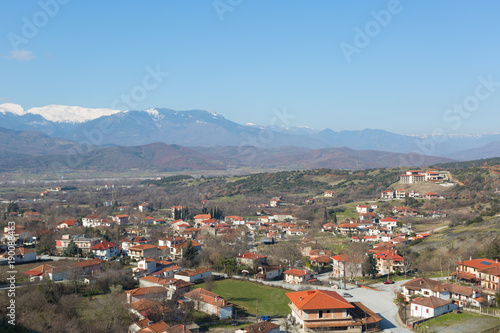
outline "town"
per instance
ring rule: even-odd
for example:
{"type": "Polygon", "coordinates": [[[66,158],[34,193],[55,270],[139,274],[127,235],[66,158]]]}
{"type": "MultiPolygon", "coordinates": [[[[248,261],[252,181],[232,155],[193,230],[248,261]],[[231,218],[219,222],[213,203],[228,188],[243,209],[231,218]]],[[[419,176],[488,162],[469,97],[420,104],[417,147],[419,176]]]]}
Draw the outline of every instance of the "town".
{"type": "Polygon", "coordinates": [[[497,309],[500,275],[500,246],[495,233],[499,220],[498,166],[492,161],[492,166],[482,168],[482,179],[471,181],[469,169],[452,169],[346,171],[329,169],[259,174],[233,181],[238,191],[222,177],[162,176],[140,182],[123,179],[114,183],[102,183],[98,181],[73,182],[48,188],[35,184],[1,192],[3,231],[0,261],[2,285],[9,291],[9,272],[14,272],[18,306],[17,323],[33,330],[69,331],[72,326],[95,331],[164,332],[196,332],[221,329],[239,332],[288,332],[341,331],[358,332],[388,330],[395,332],[421,329],[443,314],[484,316],[485,329],[500,324],[500,313],[497,309]],[[302,187],[291,187],[275,178],[286,178],[291,183],[308,180],[302,187]],[[28,314],[33,311],[43,316],[33,322],[28,314]],[[493,237],[491,242],[481,242],[486,233],[493,237]],[[57,307],[65,307],[63,311],[47,315],[57,307]],[[254,190],[257,182],[268,190],[254,190]],[[97,318],[83,325],[82,318],[97,318]]]}

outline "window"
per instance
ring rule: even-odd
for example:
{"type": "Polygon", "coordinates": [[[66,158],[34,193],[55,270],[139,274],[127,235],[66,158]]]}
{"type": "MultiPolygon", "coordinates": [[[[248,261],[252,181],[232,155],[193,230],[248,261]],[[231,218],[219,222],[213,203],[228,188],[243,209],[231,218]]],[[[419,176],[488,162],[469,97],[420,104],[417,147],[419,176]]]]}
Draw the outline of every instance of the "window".
{"type": "Polygon", "coordinates": [[[321,309],[318,313],[318,318],[322,318],[323,316],[323,312],[321,309]]]}
{"type": "Polygon", "coordinates": [[[426,313],[429,313],[429,309],[426,309],[426,313]]]}

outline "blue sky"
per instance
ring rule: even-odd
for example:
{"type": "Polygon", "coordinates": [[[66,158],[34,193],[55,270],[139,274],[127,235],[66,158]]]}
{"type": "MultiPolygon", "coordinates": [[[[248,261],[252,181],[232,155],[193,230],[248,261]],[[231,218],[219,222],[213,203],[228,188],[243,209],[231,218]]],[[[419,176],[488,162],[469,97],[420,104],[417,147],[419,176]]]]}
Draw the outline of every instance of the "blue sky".
{"type": "Polygon", "coordinates": [[[339,130],[378,128],[404,134],[497,132],[500,119],[500,49],[500,3],[496,1],[366,1],[266,1],[262,0],[156,1],[73,1],[42,0],[38,1],[1,1],[0,9],[0,101],[20,104],[25,108],[55,104],[110,108],[115,100],[141,86],[149,68],[158,68],[170,74],[138,101],[136,109],[163,107],[178,110],[200,109],[211,110],[239,123],[270,124],[274,109],[285,109],[294,116],[290,125],[339,130]],[[34,33],[28,29],[31,24],[37,29],[34,33]],[[346,57],[346,50],[355,52],[346,57]]]}

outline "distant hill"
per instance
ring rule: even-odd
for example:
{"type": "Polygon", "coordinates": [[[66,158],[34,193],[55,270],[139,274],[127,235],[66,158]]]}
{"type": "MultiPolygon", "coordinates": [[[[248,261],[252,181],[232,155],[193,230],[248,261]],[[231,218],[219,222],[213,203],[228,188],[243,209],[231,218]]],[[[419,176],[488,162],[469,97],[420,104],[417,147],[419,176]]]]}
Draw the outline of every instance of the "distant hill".
{"type": "Polygon", "coordinates": [[[3,128],[0,128],[0,156],[11,159],[16,157],[25,156],[40,156],[48,154],[67,154],[71,149],[77,147],[76,143],[69,140],[58,138],[52,138],[42,133],[34,131],[16,131],[3,128]]]}
{"type": "Polygon", "coordinates": [[[75,106],[52,105],[24,110],[20,105],[5,103],[0,105],[0,127],[16,130],[40,131],[52,137],[59,137],[78,142],[90,140],[92,144],[105,146],[120,145],[134,146],[160,142],[188,147],[251,146],[262,148],[271,148],[291,146],[310,149],[339,148],[345,147],[356,150],[373,150],[400,153],[418,153],[455,159],[486,158],[500,155],[500,134],[466,135],[448,135],[434,140],[432,136],[424,137],[397,134],[378,129],[370,129],[343,131],[334,131],[330,129],[319,130],[307,127],[242,125],[227,119],[217,113],[201,110],[178,111],[164,108],[125,111],[106,109],[92,109],[75,106]]]}
{"type": "Polygon", "coordinates": [[[496,158],[482,159],[474,160],[470,161],[452,162],[439,163],[439,164],[434,165],[432,166],[438,168],[443,169],[462,169],[475,168],[479,167],[486,166],[500,165],[500,157],[494,157],[496,158]]]}
{"type": "Polygon", "coordinates": [[[0,129],[0,171],[15,171],[19,170],[32,171],[79,170],[128,170],[132,169],[166,171],[199,170],[227,170],[230,174],[233,169],[242,167],[260,170],[283,170],[328,168],[358,170],[359,169],[410,166],[418,167],[452,160],[444,158],[367,150],[361,151],[345,148],[310,149],[294,147],[266,148],[257,148],[248,146],[238,147],[233,146],[223,147],[200,147],[190,148],[177,145],[169,145],[162,143],[155,143],[137,146],[100,147],[81,145],[65,139],[49,137],[41,133],[0,129]]]}
{"type": "Polygon", "coordinates": [[[146,145],[131,147],[118,147],[102,148],[82,154],[62,155],[51,155],[24,157],[10,161],[0,162],[0,171],[13,171],[17,170],[28,171],[52,172],[66,170],[94,170],[105,171],[144,170],[171,171],[192,170],[218,170],[226,168],[222,159],[217,160],[212,157],[199,153],[188,148],[174,145],[168,145],[161,143],[154,143],[146,145]]]}
{"type": "Polygon", "coordinates": [[[489,158],[500,157],[500,141],[494,141],[496,142],[491,142],[483,146],[471,149],[463,150],[449,154],[446,154],[446,157],[452,158],[452,159],[465,161],[489,158]]]}

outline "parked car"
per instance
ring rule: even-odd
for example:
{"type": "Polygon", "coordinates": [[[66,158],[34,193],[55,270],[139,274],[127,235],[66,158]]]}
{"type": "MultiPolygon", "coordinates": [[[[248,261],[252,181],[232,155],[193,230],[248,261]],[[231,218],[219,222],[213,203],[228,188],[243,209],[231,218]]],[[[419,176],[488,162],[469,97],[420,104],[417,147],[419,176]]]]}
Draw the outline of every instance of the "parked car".
{"type": "Polygon", "coordinates": [[[353,296],[351,294],[347,293],[343,293],[342,296],[345,298],[352,298],[353,296]]]}
{"type": "Polygon", "coordinates": [[[270,316],[266,315],[262,316],[259,316],[259,318],[258,316],[259,320],[264,321],[269,321],[271,320],[270,316]]]}
{"type": "Polygon", "coordinates": [[[387,284],[392,284],[395,282],[392,280],[386,280],[382,283],[387,284]]]}

